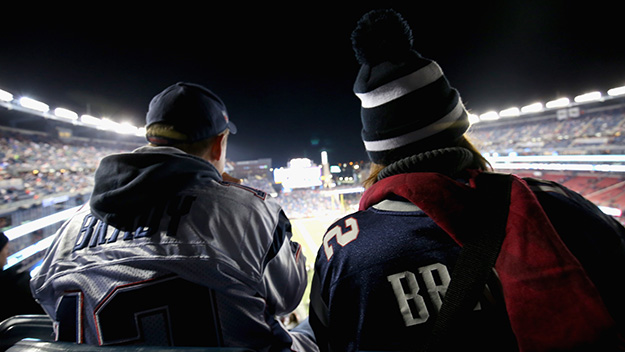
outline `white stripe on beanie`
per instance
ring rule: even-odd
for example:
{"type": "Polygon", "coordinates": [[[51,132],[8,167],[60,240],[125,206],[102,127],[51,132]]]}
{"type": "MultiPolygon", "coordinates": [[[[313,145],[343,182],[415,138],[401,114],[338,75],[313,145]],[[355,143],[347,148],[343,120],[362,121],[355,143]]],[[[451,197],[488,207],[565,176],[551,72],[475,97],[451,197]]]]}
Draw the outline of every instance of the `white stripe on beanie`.
{"type": "Polygon", "coordinates": [[[387,103],[432,83],[441,77],[443,73],[440,67],[437,63],[432,61],[432,62],[418,70],[407,75],[385,84],[367,93],[354,93],[361,101],[362,108],[373,108],[387,103]]]}
{"type": "Polygon", "coordinates": [[[368,141],[363,141],[367,151],[375,152],[384,151],[395,149],[426,138],[442,131],[450,127],[464,115],[465,109],[460,98],[453,110],[441,118],[424,127],[400,136],[382,140],[368,141]]]}

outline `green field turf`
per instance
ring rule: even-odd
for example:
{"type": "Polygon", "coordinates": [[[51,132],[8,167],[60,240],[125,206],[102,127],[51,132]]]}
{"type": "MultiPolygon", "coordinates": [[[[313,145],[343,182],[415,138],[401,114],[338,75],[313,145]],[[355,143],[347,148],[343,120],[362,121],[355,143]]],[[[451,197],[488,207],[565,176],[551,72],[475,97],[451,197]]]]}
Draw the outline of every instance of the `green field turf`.
{"type": "Polygon", "coordinates": [[[296,311],[299,319],[302,319],[308,316],[308,311],[310,284],[314,271],[314,264],[318,249],[321,245],[323,237],[328,227],[341,216],[329,216],[313,218],[295,219],[291,219],[292,231],[293,235],[292,240],[302,245],[302,253],[306,256],[308,272],[308,286],[300,304],[296,311]]]}

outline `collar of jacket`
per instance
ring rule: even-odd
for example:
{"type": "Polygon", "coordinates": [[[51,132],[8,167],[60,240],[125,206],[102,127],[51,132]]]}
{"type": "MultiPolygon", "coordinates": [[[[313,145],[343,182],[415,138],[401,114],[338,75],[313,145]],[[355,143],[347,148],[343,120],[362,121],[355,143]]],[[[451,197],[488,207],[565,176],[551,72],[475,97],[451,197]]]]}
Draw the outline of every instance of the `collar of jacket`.
{"type": "Polygon", "coordinates": [[[452,147],[429,151],[411,156],[397,161],[389,165],[381,171],[378,176],[378,181],[390,176],[404,173],[421,172],[435,172],[450,176],[453,176],[464,170],[473,163],[473,155],[468,149],[460,147],[452,147]]]}

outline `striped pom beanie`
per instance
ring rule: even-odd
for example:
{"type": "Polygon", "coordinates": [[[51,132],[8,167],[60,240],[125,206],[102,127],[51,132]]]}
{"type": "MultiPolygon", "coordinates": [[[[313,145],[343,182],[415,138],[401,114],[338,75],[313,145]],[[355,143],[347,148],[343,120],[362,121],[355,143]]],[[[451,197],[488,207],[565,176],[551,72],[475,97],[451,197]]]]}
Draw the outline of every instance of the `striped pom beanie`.
{"type": "Polygon", "coordinates": [[[362,138],[371,162],[387,165],[403,158],[429,150],[450,146],[465,133],[469,126],[468,114],[456,89],[451,86],[437,63],[423,57],[413,49],[413,38],[411,29],[401,15],[393,10],[374,10],[364,15],[359,21],[351,36],[352,43],[356,58],[361,66],[354,85],[354,92],[361,102],[362,138]]]}

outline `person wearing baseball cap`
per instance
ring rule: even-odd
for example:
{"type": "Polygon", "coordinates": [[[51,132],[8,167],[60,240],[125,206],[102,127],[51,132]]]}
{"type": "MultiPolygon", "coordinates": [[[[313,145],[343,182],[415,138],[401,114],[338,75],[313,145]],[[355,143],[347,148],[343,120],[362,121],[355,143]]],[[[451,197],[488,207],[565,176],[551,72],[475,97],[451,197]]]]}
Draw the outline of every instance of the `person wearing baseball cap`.
{"type": "MultiPolygon", "coordinates": [[[[224,154],[228,134],[236,134],[237,130],[236,125],[229,119],[226,107],[222,100],[210,90],[200,85],[186,82],[178,82],[162,91],[151,100],[146,118],[146,139],[154,146],[172,146],[197,154],[197,149],[204,150],[203,144],[211,143],[213,138],[219,138],[224,144],[224,154]],[[205,143],[196,143],[202,141],[205,143]]],[[[231,182],[242,182],[223,172],[225,158],[220,158],[216,166],[222,172],[222,177],[231,182]]]]}
{"type": "Polygon", "coordinates": [[[471,350],[490,351],[531,351],[616,350],[625,320],[625,284],[625,228],[578,194],[556,183],[494,172],[466,136],[469,126],[468,114],[459,92],[451,84],[438,63],[422,55],[415,49],[419,38],[432,32],[414,33],[402,15],[391,9],[369,11],[358,21],[351,38],[355,55],[360,67],[352,90],[360,102],[361,138],[372,165],[358,211],[347,215],[329,226],[317,255],[310,297],[310,323],[321,351],[408,350],[439,351],[471,350]]]}
{"type": "Polygon", "coordinates": [[[100,345],[134,344],[188,346],[247,347],[256,351],[316,351],[317,347],[307,334],[288,330],[280,324],[280,317],[287,315],[298,306],[307,284],[306,261],[299,244],[291,241],[291,225],[280,205],[266,193],[232,181],[224,172],[228,136],[237,132],[224,103],[214,92],[197,83],[179,82],[156,94],[149,104],[146,116],[146,138],[149,144],[129,153],[114,154],[103,158],[95,174],[95,182],[90,201],[61,230],[43,261],[40,271],[31,282],[33,292],[46,311],[58,325],[58,340],[100,345]],[[76,323],[76,306],[85,312],[76,323]]]}

